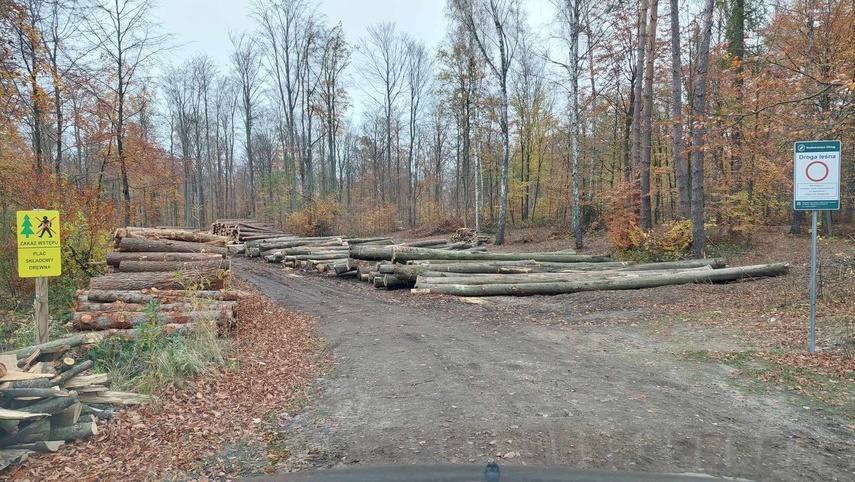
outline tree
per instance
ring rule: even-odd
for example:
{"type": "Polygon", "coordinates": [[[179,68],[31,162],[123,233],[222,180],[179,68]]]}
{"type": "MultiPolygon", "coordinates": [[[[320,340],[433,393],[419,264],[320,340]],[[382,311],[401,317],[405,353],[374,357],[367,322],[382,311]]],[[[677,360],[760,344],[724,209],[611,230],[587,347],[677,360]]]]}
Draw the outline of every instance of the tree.
{"type": "Polygon", "coordinates": [[[126,225],[131,225],[131,198],[125,140],[128,120],[138,114],[140,110],[128,109],[128,97],[138,88],[137,83],[142,83],[143,67],[166,47],[169,36],[159,33],[156,25],[152,20],[153,4],[151,0],[95,0],[90,14],[85,16],[85,27],[84,34],[92,46],[107,62],[111,74],[103,78],[105,90],[109,93],[110,98],[101,98],[100,102],[111,106],[116,150],[120,171],[121,187],[123,199],[122,207],[123,221],[126,225]]]}
{"type": "Polygon", "coordinates": [[[705,243],[704,188],[704,155],[706,128],[706,93],[713,14],[714,0],[706,0],[705,5],[701,18],[703,22],[698,53],[696,80],[692,112],[695,125],[692,137],[692,158],[691,162],[692,188],[692,207],[693,239],[691,249],[693,257],[700,258],[704,256],[705,243]]]}
{"type": "Polygon", "coordinates": [[[409,95],[408,116],[408,150],[407,157],[408,163],[407,167],[408,173],[408,221],[410,226],[415,225],[417,218],[417,208],[418,200],[415,192],[419,167],[416,152],[416,140],[418,132],[418,123],[422,114],[425,98],[429,93],[433,76],[433,63],[423,42],[407,39],[406,44],[406,61],[405,84],[409,95]]]}
{"type": "Polygon", "coordinates": [[[676,174],[676,181],[679,200],[679,213],[682,218],[689,219],[691,215],[690,186],[689,185],[688,168],[684,154],[683,137],[683,109],[682,86],[682,69],[679,12],[679,0],[670,0],[671,14],[671,65],[672,83],[671,114],[673,149],[673,162],[676,174]]]}
{"type": "Polygon", "coordinates": [[[503,149],[502,156],[498,225],[495,242],[498,246],[504,243],[508,206],[508,179],[510,148],[510,139],[508,113],[508,83],[509,73],[519,39],[519,7],[518,0],[454,0],[452,6],[458,20],[470,33],[489,68],[493,73],[499,85],[501,106],[499,123],[502,134],[503,149]]]}
{"type": "Polygon", "coordinates": [[[653,70],[654,66],[658,13],[658,0],[647,0],[649,4],[649,24],[646,29],[646,52],[643,82],[643,97],[641,118],[642,128],[642,138],[640,172],[641,204],[641,228],[649,232],[652,228],[652,219],[650,189],[650,174],[652,131],[653,93],[653,70]]]}
{"type": "Polygon", "coordinates": [[[249,181],[248,191],[249,199],[249,215],[254,215],[256,211],[256,200],[254,154],[252,148],[253,134],[252,130],[255,117],[254,109],[261,88],[260,73],[260,55],[257,44],[245,33],[231,35],[231,39],[234,50],[231,55],[232,67],[237,76],[238,80],[244,125],[245,141],[245,151],[249,181]]]}

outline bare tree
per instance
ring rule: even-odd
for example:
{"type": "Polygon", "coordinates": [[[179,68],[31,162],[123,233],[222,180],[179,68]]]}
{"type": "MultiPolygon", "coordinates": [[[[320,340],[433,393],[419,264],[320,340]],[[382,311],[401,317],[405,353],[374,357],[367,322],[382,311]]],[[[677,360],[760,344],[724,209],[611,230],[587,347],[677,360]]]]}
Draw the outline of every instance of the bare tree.
{"type": "Polygon", "coordinates": [[[641,217],[641,228],[649,232],[652,228],[652,218],[650,192],[650,175],[653,101],[653,72],[655,56],[656,34],[658,18],[658,0],[649,0],[649,23],[646,29],[646,51],[643,85],[641,122],[642,140],[640,160],[641,217]]]}
{"type": "Polygon", "coordinates": [[[489,68],[493,73],[499,85],[501,105],[499,124],[502,132],[503,145],[502,166],[500,185],[500,200],[497,232],[495,241],[497,245],[503,244],[507,220],[508,202],[508,179],[510,148],[510,140],[508,114],[508,83],[509,73],[519,39],[519,0],[454,0],[452,6],[458,20],[469,31],[489,68]]]}
{"type": "Polygon", "coordinates": [[[424,105],[425,98],[429,95],[433,78],[433,62],[424,43],[413,39],[408,39],[406,43],[406,68],[405,83],[409,95],[408,124],[408,197],[409,201],[408,218],[409,223],[412,227],[416,222],[418,201],[415,190],[418,178],[419,167],[416,152],[416,142],[418,131],[418,125],[424,105]]]}
{"type": "MultiPolygon", "coordinates": [[[[343,28],[339,25],[324,32],[324,41],[322,51],[322,68],[321,97],[324,108],[327,140],[328,160],[327,182],[325,187],[326,193],[336,192],[337,160],[337,148],[336,143],[337,133],[341,124],[340,113],[343,101],[341,79],[342,75],[349,62],[350,56],[350,50],[344,38],[343,28]]],[[[341,200],[341,193],[339,189],[338,196],[339,203],[341,200]]]]}
{"type": "Polygon", "coordinates": [[[113,74],[104,78],[106,89],[114,100],[102,99],[101,102],[110,106],[113,111],[114,132],[121,179],[123,221],[127,225],[131,225],[131,201],[127,159],[124,145],[127,120],[136,115],[139,111],[129,111],[127,103],[129,94],[133,93],[137,83],[141,83],[143,68],[154,56],[163,51],[169,38],[167,35],[158,33],[158,29],[152,18],[153,2],[149,0],[94,0],[91,13],[85,16],[85,25],[84,34],[102,59],[106,59],[113,74]]]}
{"type": "MultiPolygon", "coordinates": [[[[383,107],[385,128],[384,154],[387,174],[391,172],[392,158],[392,127],[398,98],[402,91],[404,79],[405,59],[404,61],[405,45],[403,39],[396,31],[395,23],[379,23],[368,26],[367,35],[360,40],[361,54],[360,72],[368,85],[366,92],[372,99],[383,107]]],[[[388,183],[381,183],[381,199],[384,199],[384,190],[392,191],[388,183]]],[[[396,194],[394,201],[398,202],[397,189],[396,194]]]]}
{"type": "Polygon", "coordinates": [[[249,180],[249,215],[254,215],[256,210],[255,173],[254,159],[252,146],[253,134],[254,110],[261,88],[260,69],[261,71],[260,56],[257,44],[245,33],[230,35],[234,50],[231,54],[232,66],[237,77],[240,90],[240,98],[243,116],[245,139],[245,150],[249,180]]]}

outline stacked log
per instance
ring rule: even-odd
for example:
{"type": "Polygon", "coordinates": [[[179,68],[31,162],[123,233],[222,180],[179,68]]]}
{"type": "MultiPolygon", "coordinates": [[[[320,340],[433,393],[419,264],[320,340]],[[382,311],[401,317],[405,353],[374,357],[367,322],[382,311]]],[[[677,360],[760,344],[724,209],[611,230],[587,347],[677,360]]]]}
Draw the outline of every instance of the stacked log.
{"type": "Polygon", "coordinates": [[[286,236],[284,232],[270,224],[251,219],[220,219],[211,224],[211,234],[227,237],[231,242],[240,244],[247,241],[277,237],[286,236]]]}
{"type": "Polygon", "coordinates": [[[118,247],[122,239],[129,238],[136,238],[156,240],[166,240],[179,241],[208,244],[214,246],[225,246],[228,240],[227,237],[205,232],[184,229],[166,228],[149,228],[128,227],[117,229],[114,233],[113,238],[115,246],[118,247]]]}
{"type": "Polygon", "coordinates": [[[147,395],[110,391],[110,377],[106,374],[88,374],[94,363],[90,360],[78,360],[68,355],[72,348],[97,344],[104,338],[100,333],[86,333],[0,354],[0,454],[0,470],[34,452],[54,452],[66,442],[89,438],[98,433],[97,421],[111,417],[112,413],[109,409],[96,408],[90,404],[145,404],[151,401],[147,395]]]}

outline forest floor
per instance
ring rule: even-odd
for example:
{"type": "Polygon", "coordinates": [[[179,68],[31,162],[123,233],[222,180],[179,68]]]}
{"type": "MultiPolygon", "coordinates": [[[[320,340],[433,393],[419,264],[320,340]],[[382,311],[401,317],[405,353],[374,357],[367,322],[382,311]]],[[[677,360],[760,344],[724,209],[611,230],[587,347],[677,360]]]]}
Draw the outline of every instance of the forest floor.
{"type": "MultiPolygon", "coordinates": [[[[674,286],[642,290],[527,297],[461,298],[375,290],[364,283],[302,274],[256,260],[235,259],[236,287],[244,292],[232,368],[166,390],[159,409],[130,409],[107,423],[94,440],[62,447],[58,453],[34,456],[10,476],[17,480],[230,480],[243,475],[356,465],[483,463],[496,458],[503,464],[722,475],[759,480],[852,480],[855,463],[855,360],[844,356],[852,341],[855,240],[823,239],[820,243],[822,289],[819,307],[818,355],[806,355],[809,238],[787,236],[783,228],[760,232],[749,246],[736,249],[713,247],[711,254],[727,256],[732,266],[784,260],[793,264],[789,276],[746,283],[674,286]]],[[[507,245],[490,250],[520,252],[571,248],[572,239],[548,228],[510,230],[507,245]]],[[[587,240],[586,253],[606,252],[609,241],[596,235],[587,240]]]]}
{"type": "MultiPolygon", "coordinates": [[[[313,317],[331,362],[328,376],[316,382],[306,408],[280,421],[278,469],[426,463],[482,463],[499,458],[503,463],[679,473],[703,473],[760,480],[852,480],[855,463],[855,362],[830,345],[843,339],[836,327],[852,320],[852,270],[855,266],[855,243],[848,239],[821,240],[823,267],[817,356],[806,355],[809,238],[785,236],[783,228],[758,234],[751,245],[728,253],[732,266],[786,260],[794,265],[789,276],[746,283],[676,286],[634,291],[599,292],[543,297],[456,298],[374,290],[364,283],[283,272],[281,267],[243,259],[234,264],[235,272],[285,308],[313,317]]],[[[566,236],[544,228],[512,231],[504,252],[572,248],[566,236]]],[[[585,252],[604,251],[607,241],[594,237],[585,252]]]]}

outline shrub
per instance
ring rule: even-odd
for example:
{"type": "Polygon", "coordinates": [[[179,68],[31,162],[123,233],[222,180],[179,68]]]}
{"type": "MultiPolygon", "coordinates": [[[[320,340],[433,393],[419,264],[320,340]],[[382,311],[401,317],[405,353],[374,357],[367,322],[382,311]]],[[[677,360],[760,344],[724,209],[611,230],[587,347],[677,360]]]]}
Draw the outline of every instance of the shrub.
{"type": "Polygon", "coordinates": [[[287,217],[292,231],[299,236],[327,236],[332,235],[339,209],[338,206],[332,198],[327,200],[315,201],[310,202],[304,209],[294,212],[287,217]]]}

